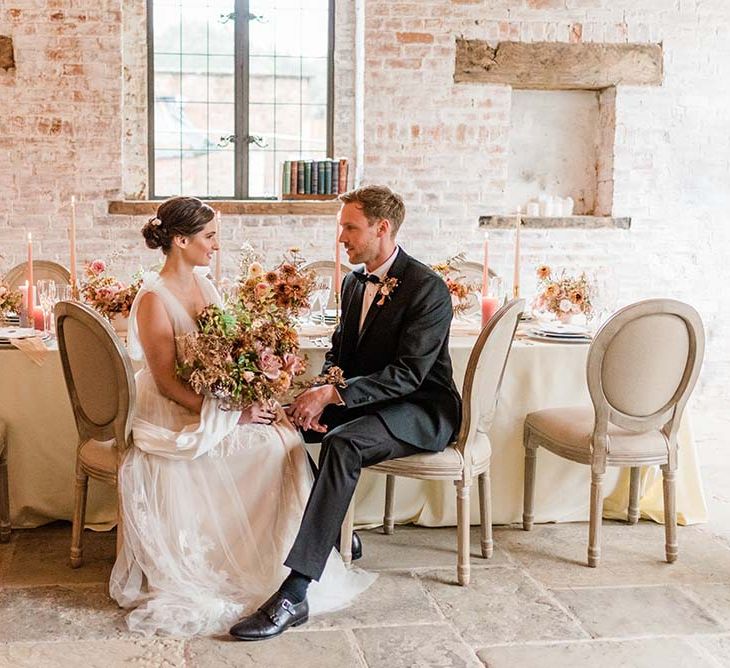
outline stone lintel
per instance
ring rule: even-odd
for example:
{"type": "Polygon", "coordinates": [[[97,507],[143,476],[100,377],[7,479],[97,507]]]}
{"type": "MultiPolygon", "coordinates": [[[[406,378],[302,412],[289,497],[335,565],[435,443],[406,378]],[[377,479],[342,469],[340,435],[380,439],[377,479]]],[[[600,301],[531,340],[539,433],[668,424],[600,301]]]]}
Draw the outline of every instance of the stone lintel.
{"type": "MultiPolygon", "coordinates": [[[[268,200],[207,200],[208,205],[226,215],[262,215],[281,216],[285,215],[300,216],[325,216],[336,215],[340,207],[339,200],[317,201],[296,200],[290,201],[268,200]]],[[[163,200],[124,200],[122,201],[110,201],[108,210],[109,214],[134,215],[154,215],[163,200]]]]}
{"type": "Polygon", "coordinates": [[[599,90],[618,85],[661,85],[663,77],[663,52],[661,44],[629,43],[500,42],[494,48],[485,40],[461,39],[456,40],[455,82],[465,82],[509,85],[516,89],[573,90],[599,90]]]}

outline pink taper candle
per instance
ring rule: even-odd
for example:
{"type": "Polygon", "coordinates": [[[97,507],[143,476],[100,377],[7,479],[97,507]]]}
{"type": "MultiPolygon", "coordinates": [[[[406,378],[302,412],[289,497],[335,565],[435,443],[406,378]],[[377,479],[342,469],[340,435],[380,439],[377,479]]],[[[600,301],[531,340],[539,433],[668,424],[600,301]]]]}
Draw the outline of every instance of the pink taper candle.
{"type": "Polygon", "coordinates": [[[483,265],[482,288],[481,294],[483,298],[484,297],[488,296],[489,288],[489,277],[488,254],[488,232],[485,232],[483,247],[483,265]]]}
{"type": "Polygon", "coordinates": [[[71,223],[69,232],[70,254],[70,280],[72,288],[75,290],[77,282],[76,263],[76,219],[75,196],[71,196],[71,223]]]}
{"type": "Polygon", "coordinates": [[[27,311],[29,319],[32,321],[34,310],[34,296],[33,263],[32,235],[29,231],[27,238],[28,245],[27,254],[27,281],[29,286],[27,302],[27,311]]]}
{"type": "Polygon", "coordinates": [[[334,280],[334,291],[336,295],[340,295],[342,278],[341,267],[341,252],[339,240],[340,230],[340,219],[338,214],[336,221],[335,257],[334,280]]]}
{"type": "Polygon", "coordinates": [[[221,216],[220,211],[216,211],[216,232],[217,242],[219,247],[216,253],[215,272],[215,277],[216,285],[220,287],[221,281],[221,246],[222,242],[221,237],[221,216]]]}
{"type": "Polygon", "coordinates": [[[519,298],[520,292],[520,231],[522,220],[518,215],[516,224],[515,243],[514,270],[513,283],[513,298],[519,298]]]}

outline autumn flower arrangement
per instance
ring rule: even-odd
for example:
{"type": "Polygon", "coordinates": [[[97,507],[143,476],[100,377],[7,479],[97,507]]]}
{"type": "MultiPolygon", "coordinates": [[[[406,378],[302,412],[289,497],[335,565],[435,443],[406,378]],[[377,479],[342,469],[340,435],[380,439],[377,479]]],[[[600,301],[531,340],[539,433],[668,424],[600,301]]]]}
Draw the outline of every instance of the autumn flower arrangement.
{"type": "Polygon", "coordinates": [[[0,317],[4,316],[8,313],[19,313],[22,303],[22,295],[20,291],[12,290],[5,282],[0,282],[0,317]]]}
{"type": "Polygon", "coordinates": [[[197,318],[197,331],[178,337],[181,353],[178,373],[196,392],[217,398],[223,410],[241,410],[256,402],[266,403],[280,398],[290,389],[295,378],[305,372],[306,362],[299,354],[298,336],[294,326],[294,317],[308,306],[308,299],[315,277],[313,272],[302,272],[298,251],[291,249],[280,264],[272,270],[266,270],[251,249],[244,249],[236,295],[223,308],[213,305],[207,306],[197,318]]]}
{"type": "Polygon", "coordinates": [[[470,295],[474,294],[480,290],[479,283],[467,281],[465,275],[458,269],[458,264],[464,262],[466,256],[462,253],[449,258],[444,262],[432,265],[432,269],[444,280],[452,297],[453,310],[456,315],[462,314],[468,310],[472,305],[470,299],[470,295]]]}
{"type": "Polygon", "coordinates": [[[99,314],[110,320],[115,316],[128,317],[132,304],[141,284],[141,278],[137,277],[127,286],[108,273],[106,264],[103,260],[97,259],[91,262],[87,262],[84,267],[84,277],[80,285],[80,293],[84,301],[94,308],[99,314]]]}
{"type": "Polygon", "coordinates": [[[584,272],[576,277],[567,275],[563,269],[559,276],[554,276],[550,266],[542,265],[537,268],[538,286],[538,293],[533,305],[535,311],[552,313],[559,321],[569,321],[574,315],[583,314],[589,321],[593,314],[592,295],[592,288],[589,280],[584,272]]]}

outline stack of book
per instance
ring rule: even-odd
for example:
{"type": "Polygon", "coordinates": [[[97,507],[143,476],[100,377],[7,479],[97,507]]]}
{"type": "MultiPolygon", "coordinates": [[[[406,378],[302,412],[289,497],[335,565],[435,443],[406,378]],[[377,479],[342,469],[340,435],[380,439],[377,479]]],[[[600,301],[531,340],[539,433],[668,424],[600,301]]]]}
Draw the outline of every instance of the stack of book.
{"type": "Polygon", "coordinates": [[[285,161],[282,166],[282,199],[334,199],[339,194],[347,191],[348,173],[348,160],[343,158],[336,160],[331,159],[321,160],[297,160],[285,161]]]}

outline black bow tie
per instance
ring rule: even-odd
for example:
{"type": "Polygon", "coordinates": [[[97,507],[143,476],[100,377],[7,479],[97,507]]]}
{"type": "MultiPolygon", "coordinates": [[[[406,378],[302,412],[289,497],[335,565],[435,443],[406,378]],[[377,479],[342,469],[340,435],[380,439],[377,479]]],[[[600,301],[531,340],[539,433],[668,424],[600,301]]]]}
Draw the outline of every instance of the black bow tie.
{"type": "Polygon", "coordinates": [[[380,284],[380,279],[374,274],[369,274],[358,272],[353,272],[353,274],[358,281],[363,284],[369,283],[380,284]]]}

